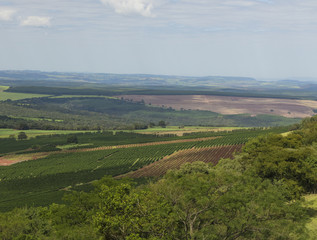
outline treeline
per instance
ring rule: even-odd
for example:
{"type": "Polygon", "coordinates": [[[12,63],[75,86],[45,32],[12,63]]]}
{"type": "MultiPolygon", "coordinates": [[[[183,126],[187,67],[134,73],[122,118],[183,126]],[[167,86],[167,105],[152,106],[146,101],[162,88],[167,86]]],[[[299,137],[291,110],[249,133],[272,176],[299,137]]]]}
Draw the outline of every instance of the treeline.
{"type": "Polygon", "coordinates": [[[115,180],[109,176],[93,183],[94,189],[88,192],[73,191],[65,196],[66,204],[53,204],[48,207],[16,209],[8,213],[0,214],[0,238],[5,239],[126,239],[132,240],[153,239],[272,239],[280,240],[299,239],[314,239],[315,235],[311,235],[305,226],[311,217],[316,215],[304,203],[301,197],[305,194],[317,192],[317,117],[304,120],[294,131],[284,135],[274,134],[259,137],[247,143],[241,155],[237,155],[233,160],[225,159],[215,166],[208,165],[201,162],[183,165],[181,169],[168,172],[162,179],[141,185],[127,179],[115,180]]]}
{"type": "Polygon", "coordinates": [[[186,90],[182,89],[178,90],[170,90],[170,87],[157,87],[153,86],[149,87],[144,86],[139,89],[123,87],[119,88],[113,87],[92,88],[94,87],[89,88],[59,87],[33,86],[13,86],[6,90],[6,92],[26,93],[39,94],[45,94],[58,96],[63,95],[89,95],[104,96],[127,95],[206,95],[219,96],[242,97],[267,98],[272,98],[303,99],[300,97],[296,97],[285,94],[284,96],[279,93],[274,94],[246,91],[231,89],[222,89],[218,91],[206,90],[186,90]]]}
{"type": "MultiPolygon", "coordinates": [[[[10,101],[0,102],[0,111],[2,116],[6,116],[10,118],[19,118],[19,123],[23,121],[28,125],[30,129],[55,129],[82,130],[127,129],[144,129],[152,123],[158,124],[162,120],[170,125],[179,126],[188,125],[217,126],[260,127],[290,125],[298,122],[301,120],[269,115],[260,115],[253,117],[249,115],[223,115],[216,113],[207,111],[189,110],[177,111],[173,109],[169,108],[146,106],[143,101],[137,102],[126,101],[121,99],[115,99],[100,97],[56,98],[43,97],[16,101],[10,101]]],[[[17,120],[8,119],[0,119],[1,127],[18,128],[17,120]]]]}

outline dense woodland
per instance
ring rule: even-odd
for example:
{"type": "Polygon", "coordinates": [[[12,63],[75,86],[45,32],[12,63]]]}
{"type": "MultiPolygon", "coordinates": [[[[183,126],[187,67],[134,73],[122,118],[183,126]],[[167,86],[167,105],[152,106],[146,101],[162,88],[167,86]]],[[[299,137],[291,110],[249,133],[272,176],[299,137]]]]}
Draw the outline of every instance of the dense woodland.
{"type": "Polygon", "coordinates": [[[184,165],[178,170],[169,171],[163,178],[142,183],[127,179],[115,179],[106,176],[100,180],[93,183],[94,188],[90,191],[71,191],[64,196],[66,204],[52,204],[46,207],[27,207],[0,214],[0,238],[5,239],[137,239],[284,239],[314,239],[314,235],[305,228],[311,217],[316,217],[317,213],[304,204],[303,195],[317,192],[317,116],[305,120],[286,135],[270,134],[256,138],[247,143],[242,152],[233,159],[222,159],[218,165],[213,166],[200,162],[184,165]]]}

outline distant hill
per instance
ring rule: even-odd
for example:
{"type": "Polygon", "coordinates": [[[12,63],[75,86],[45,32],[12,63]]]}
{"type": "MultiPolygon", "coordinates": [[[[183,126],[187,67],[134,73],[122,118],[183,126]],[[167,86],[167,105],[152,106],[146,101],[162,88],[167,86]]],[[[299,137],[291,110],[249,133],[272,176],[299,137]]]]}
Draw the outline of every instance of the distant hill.
{"type": "Polygon", "coordinates": [[[162,90],[185,91],[211,91],[223,93],[228,93],[239,94],[242,96],[278,96],[306,99],[316,99],[317,82],[292,79],[286,79],[275,81],[260,81],[254,78],[234,76],[211,76],[197,77],[181,76],[163,75],[141,74],[123,74],[101,73],[85,73],[63,72],[21,71],[13,70],[4,70],[0,72],[0,85],[15,87],[18,86],[57,87],[66,87],[87,89],[90,88],[104,88],[108,89],[110,87],[119,89],[126,88],[137,90],[137,89],[148,90],[162,90]]]}

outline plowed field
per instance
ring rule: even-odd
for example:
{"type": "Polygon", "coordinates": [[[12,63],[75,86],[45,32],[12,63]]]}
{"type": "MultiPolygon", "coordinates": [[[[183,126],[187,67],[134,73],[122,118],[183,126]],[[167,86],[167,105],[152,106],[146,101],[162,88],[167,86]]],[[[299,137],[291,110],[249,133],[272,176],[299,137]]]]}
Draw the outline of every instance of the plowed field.
{"type": "Polygon", "coordinates": [[[221,96],[199,95],[122,95],[117,98],[131,99],[134,101],[139,101],[143,100],[147,104],[151,103],[152,105],[159,106],[171,107],[178,110],[182,109],[203,110],[215,112],[223,114],[249,114],[253,115],[264,114],[278,115],[290,118],[300,118],[309,117],[314,115],[314,109],[317,109],[317,101],[307,100],[282,99],[272,98],[262,98],[240,97],[221,96]]]}
{"type": "Polygon", "coordinates": [[[232,158],[235,152],[240,152],[243,145],[228,145],[226,146],[213,147],[205,148],[196,148],[179,151],[158,161],[153,163],[138,170],[124,175],[122,176],[127,177],[135,178],[146,177],[161,176],[165,174],[169,169],[178,169],[182,164],[187,163],[191,163],[196,161],[200,161],[216,165],[220,159],[225,158],[232,158]]]}

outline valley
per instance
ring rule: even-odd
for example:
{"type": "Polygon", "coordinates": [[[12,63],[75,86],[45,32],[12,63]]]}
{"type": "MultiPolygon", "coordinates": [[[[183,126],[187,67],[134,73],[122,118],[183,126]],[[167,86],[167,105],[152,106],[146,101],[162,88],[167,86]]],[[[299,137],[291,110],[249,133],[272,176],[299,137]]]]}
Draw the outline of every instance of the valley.
{"type": "MultiPolygon", "coordinates": [[[[315,97],[307,90],[297,91],[295,96],[287,95],[291,89],[284,85],[276,85],[282,94],[274,92],[274,84],[263,86],[251,79],[236,79],[247,84],[245,89],[234,88],[233,78],[222,78],[206,85],[190,88],[180,85],[184,81],[190,85],[195,81],[191,78],[186,79],[178,78],[178,86],[170,90],[169,79],[164,86],[137,84],[136,88],[126,83],[128,76],[115,76],[119,84],[92,83],[92,75],[85,75],[86,81],[73,82],[15,79],[20,74],[12,73],[12,80],[1,80],[5,85],[0,88],[0,218],[16,217],[16,211],[27,225],[30,219],[44,222],[56,232],[36,233],[56,240],[61,228],[72,229],[80,227],[89,238],[96,239],[102,235],[95,228],[98,214],[105,213],[99,207],[106,203],[116,207],[115,199],[120,199],[120,204],[130,204],[130,197],[139,201],[124,209],[131,209],[125,220],[135,215],[142,221],[149,216],[139,215],[146,207],[161,223],[163,218],[154,208],[164,212],[168,206],[170,214],[176,212],[172,209],[175,203],[183,212],[184,206],[177,199],[184,199],[188,207],[203,208],[206,203],[211,209],[216,202],[217,210],[226,221],[231,218],[229,213],[241,211],[241,207],[234,208],[238,198],[241,203],[262,208],[268,211],[265,200],[268,195],[273,196],[266,201],[273,201],[286,215],[277,218],[272,214],[264,224],[285,224],[289,216],[295,220],[288,222],[289,226],[296,224],[302,229],[307,225],[308,236],[314,236],[315,212],[299,200],[303,195],[308,199],[315,199],[313,193],[317,184],[315,169],[317,156],[315,123],[317,104],[315,97]],[[40,216],[25,217],[28,211],[40,212],[40,216]],[[224,80],[231,91],[218,87],[224,80]],[[76,223],[64,223],[76,219],[76,223]],[[293,212],[285,208],[289,205],[293,212]],[[301,213],[304,218],[296,218],[301,213]],[[262,87],[264,92],[258,91],[262,87]]],[[[144,82],[150,78],[154,81],[155,76],[141,76],[140,81],[144,82]]],[[[256,219],[259,213],[245,213],[247,217],[256,219]]],[[[123,213],[114,209],[113,218],[121,217],[123,213]]],[[[183,230],[173,223],[179,236],[183,236],[183,230]]],[[[153,230],[153,234],[161,234],[161,230],[153,230]]],[[[229,226],[230,223],[223,222],[220,226],[229,226]]],[[[138,226],[143,229],[143,223],[139,221],[138,226]]],[[[252,219],[253,225],[257,225],[258,221],[252,219]]],[[[58,78],[71,76],[66,73],[58,78]]],[[[228,234],[225,230],[219,234],[228,234]]],[[[121,218],[119,225],[124,224],[121,218]]],[[[175,234],[169,231],[168,236],[175,234]]],[[[133,79],[138,76],[129,76],[133,79]]]]}

